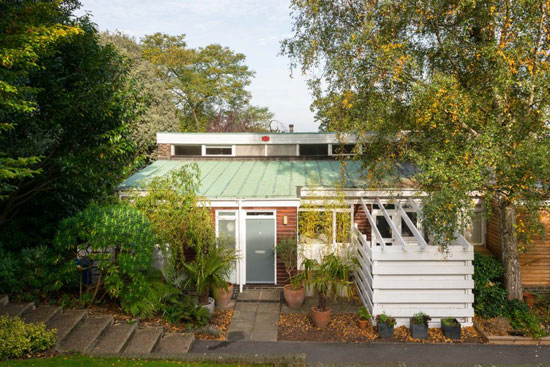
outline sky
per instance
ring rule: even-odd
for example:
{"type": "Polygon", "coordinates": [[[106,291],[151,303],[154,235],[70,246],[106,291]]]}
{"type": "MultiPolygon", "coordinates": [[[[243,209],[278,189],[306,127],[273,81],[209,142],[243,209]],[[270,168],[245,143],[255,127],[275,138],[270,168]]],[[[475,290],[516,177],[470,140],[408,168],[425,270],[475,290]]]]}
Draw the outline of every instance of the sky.
{"type": "Polygon", "coordinates": [[[289,0],[81,0],[82,6],[78,14],[89,12],[101,31],[113,31],[117,30],[139,39],[145,35],[159,32],[174,35],[185,34],[188,46],[194,48],[216,43],[246,55],[246,64],[257,73],[249,88],[252,95],[252,104],[269,108],[275,115],[275,119],[279,121],[286,127],[293,123],[296,131],[317,131],[318,127],[309,108],[312,98],[304,79],[298,70],[291,79],[288,57],[278,55],[280,50],[280,41],[291,35],[291,24],[289,0]]]}

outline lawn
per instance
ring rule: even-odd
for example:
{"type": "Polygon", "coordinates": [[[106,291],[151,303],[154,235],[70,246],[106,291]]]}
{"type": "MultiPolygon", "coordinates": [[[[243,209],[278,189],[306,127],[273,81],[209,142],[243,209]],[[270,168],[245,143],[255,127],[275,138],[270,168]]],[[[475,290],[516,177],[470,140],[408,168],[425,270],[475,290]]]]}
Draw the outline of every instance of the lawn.
{"type": "MultiPolygon", "coordinates": [[[[182,366],[187,367],[215,367],[219,366],[228,367],[234,367],[238,365],[234,364],[223,364],[211,362],[192,362],[161,360],[131,359],[119,358],[96,358],[85,356],[55,356],[57,357],[20,360],[15,360],[0,362],[0,367],[35,367],[75,367],[79,366],[94,367],[168,367],[182,366]]],[[[270,366],[272,365],[247,365],[250,367],[270,366]]],[[[247,366],[239,364],[239,366],[247,366]]]]}

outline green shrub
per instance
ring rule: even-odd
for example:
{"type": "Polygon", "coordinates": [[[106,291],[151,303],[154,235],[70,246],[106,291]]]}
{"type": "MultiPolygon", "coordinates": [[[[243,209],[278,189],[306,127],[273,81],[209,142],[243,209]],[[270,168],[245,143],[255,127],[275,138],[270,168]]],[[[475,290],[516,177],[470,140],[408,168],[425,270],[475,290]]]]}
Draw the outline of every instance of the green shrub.
{"type": "Polygon", "coordinates": [[[416,324],[417,325],[425,325],[427,326],[429,321],[431,320],[431,317],[426,314],[422,312],[417,312],[419,313],[415,313],[412,318],[412,323],[416,324]]]}
{"type": "Polygon", "coordinates": [[[187,295],[174,294],[164,299],[162,307],[163,318],[172,324],[181,325],[187,325],[197,327],[201,327],[208,324],[210,317],[209,310],[197,304],[193,298],[187,295]]]}
{"type": "Polygon", "coordinates": [[[11,358],[18,358],[30,353],[45,351],[53,347],[56,342],[56,330],[47,330],[45,324],[41,323],[33,324],[26,324],[18,317],[0,316],[0,360],[11,358]]]}
{"type": "Polygon", "coordinates": [[[510,320],[510,324],[514,330],[524,333],[534,338],[540,338],[548,334],[544,328],[541,321],[536,313],[524,302],[517,300],[510,300],[507,306],[506,317],[510,320]]]}
{"type": "Polygon", "coordinates": [[[359,318],[362,320],[369,320],[373,317],[372,316],[366,307],[362,306],[358,311],[359,318]]]}
{"type": "Polygon", "coordinates": [[[66,267],[73,270],[77,268],[75,257],[87,259],[96,265],[99,272],[99,278],[94,287],[88,287],[87,292],[92,294],[91,303],[100,296],[100,292],[120,301],[121,308],[130,314],[144,318],[150,317],[159,308],[162,295],[156,288],[163,284],[152,285],[150,277],[153,258],[153,250],[157,240],[152,226],[147,217],[135,208],[124,204],[101,205],[93,204],[85,210],[65,220],[61,224],[55,242],[59,253],[68,252],[72,253],[72,259],[66,263],[66,267]]]}
{"type": "Polygon", "coordinates": [[[396,325],[396,319],[384,313],[380,314],[379,313],[376,317],[377,324],[381,324],[379,323],[385,324],[391,327],[396,325]]]}
{"type": "Polygon", "coordinates": [[[449,317],[441,319],[441,324],[446,326],[451,327],[458,326],[459,324],[455,317],[449,317]]]}
{"type": "Polygon", "coordinates": [[[473,277],[474,281],[474,290],[475,300],[474,307],[476,314],[484,318],[491,318],[506,315],[507,301],[506,292],[502,284],[504,274],[504,270],[502,264],[492,256],[476,254],[473,263],[475,270],[473,277]]]}

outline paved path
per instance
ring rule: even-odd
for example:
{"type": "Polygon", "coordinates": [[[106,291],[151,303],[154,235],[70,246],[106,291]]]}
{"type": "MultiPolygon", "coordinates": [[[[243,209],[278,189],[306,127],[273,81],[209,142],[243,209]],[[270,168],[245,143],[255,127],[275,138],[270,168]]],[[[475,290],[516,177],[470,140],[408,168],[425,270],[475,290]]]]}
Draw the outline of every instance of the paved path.
{"type": "Polygon", "coordinates": [[[277,341],[279,312],[280,314],[280,290],[274,289],[259,289],[257,290],[246,290],[239,294],[231,323],[228,330],[227,338],[229,340],[277,341]]]}
{"type": "Polygon", "coordinates": [[[393,343],[371,343],[367,344],[353,343],[291,342],[223,341],[225,342],[197,340],[190,351],[192,353],[231,354],[237,353],[244,354],[259,354],[282,355],[306,353],[308,364],[338,364],[336,363],[383,365],[399,363],[400,366],[414,365],[431,366],[451,365],[458,366],[503,365],[523,365],[550,366],[550,347],[522,346],[507,346],[464,344],[415,344],[393,343]]]}

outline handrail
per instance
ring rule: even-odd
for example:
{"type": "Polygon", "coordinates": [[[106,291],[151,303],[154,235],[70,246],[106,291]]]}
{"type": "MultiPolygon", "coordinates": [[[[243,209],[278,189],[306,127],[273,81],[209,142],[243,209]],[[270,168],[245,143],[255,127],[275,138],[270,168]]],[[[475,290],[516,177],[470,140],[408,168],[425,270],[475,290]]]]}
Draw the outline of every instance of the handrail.
{"type": "MultiPolygon", "coordinates": [[[[399,203],[397,203],[397,208],[398,212],[401,216],[401,217],[405,222],[419,243],[422,249],[426,249],[427,245],[427,243],[420,232],[418,230],[408,215],[399,203]]],[[[418,216],[420,216],[420,213],[418,213],[418,216]]]]}

